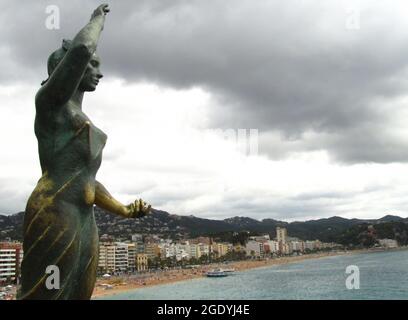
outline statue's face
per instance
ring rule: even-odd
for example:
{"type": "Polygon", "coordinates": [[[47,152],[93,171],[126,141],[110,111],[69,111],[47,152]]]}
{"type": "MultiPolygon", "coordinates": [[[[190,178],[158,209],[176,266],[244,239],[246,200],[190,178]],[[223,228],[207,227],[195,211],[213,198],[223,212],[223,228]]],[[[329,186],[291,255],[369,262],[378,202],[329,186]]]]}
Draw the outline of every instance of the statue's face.
{"type": "Polygon", "coordinates": [[[100,68],[100,58],[96,55],[94,54],[89,62],[86,70],[79,86],[79,89],[83,91],[94,91],[99,82],[99,81],[103,76],[100,71],[99,66],[100,68]]]}

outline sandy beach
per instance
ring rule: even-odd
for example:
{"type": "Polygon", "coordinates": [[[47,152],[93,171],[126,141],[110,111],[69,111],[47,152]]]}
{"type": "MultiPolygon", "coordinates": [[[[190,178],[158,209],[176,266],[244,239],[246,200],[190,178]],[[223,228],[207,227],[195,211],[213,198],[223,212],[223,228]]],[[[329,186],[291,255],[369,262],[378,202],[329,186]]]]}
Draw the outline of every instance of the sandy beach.
{"type": "Polygon", "coordinates": [[[105,296],[110,296],[127,291],[150,286],[158,285],[204,277],[207,271],[218,268],[233,268],[237,271],[241,271],[268,266],[292,263],[309,259],[316,259],[325,257],[359,253],[370,251],[364,250],[356,250],[352,251],[324,252],[303,255],[299,256],[292,256],[261,260],[248,260],[231,262],[227,264],[219,264],[221,263],[200,266],[194,269],[178,269],[147,273],[136,275],[113,276],[108,279],[98,279],[92,297],[93,298],[105,296]],[[109,289],[105,289],[107,284],[113,286],[109,289]]]}

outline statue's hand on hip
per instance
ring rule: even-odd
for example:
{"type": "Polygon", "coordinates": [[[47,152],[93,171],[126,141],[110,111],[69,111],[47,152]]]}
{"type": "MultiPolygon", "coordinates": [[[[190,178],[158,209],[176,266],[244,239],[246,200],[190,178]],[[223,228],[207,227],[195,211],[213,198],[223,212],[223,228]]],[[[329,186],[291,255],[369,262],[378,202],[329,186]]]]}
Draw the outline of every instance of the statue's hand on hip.
{"type": "Polygon", "coordinates": [[[127,216],[130,218],[140,218],[145,216],[151,213],[151,205],[149,205],[144,201],[141,199],[139,199],[130,204],[126,206],[127,212],[127,216]]]}

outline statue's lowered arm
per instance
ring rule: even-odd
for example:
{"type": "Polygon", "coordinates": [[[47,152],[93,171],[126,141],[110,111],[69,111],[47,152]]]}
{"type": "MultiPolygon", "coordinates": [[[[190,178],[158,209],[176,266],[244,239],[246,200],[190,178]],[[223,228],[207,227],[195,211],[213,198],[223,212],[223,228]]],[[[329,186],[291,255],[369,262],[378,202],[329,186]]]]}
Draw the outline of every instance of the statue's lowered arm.
{"type": "Polygon", "coordinates": [[[150,213],[151,206],[146,204],[142,199],[136,200],[135,202],[128,205],[124,205],[113,197],[100,182],[96,181],[95,186],[95,204],[101,208],[107,210],[107,211],[121,216],[127,218],[137,218],[142,217],[150,213]]]}

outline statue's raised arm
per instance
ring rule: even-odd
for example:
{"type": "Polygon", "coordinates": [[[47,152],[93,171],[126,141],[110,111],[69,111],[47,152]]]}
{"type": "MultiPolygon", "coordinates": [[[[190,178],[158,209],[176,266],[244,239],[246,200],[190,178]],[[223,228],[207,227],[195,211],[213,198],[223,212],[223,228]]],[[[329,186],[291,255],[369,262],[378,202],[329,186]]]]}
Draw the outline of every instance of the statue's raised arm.
{"type": "Polygon", "coordinates": [[[83,28],[79,32],[72,41],[64,41],[62,48],[51,55],[48,62],[48,68],[49,78],[44,84],[37,94],[36,99],[37,107],[45,107],[45,108],[61,106],[68,102],[79,86],[87,67],[87,66],[96,50],[98,41],[105,22],[105,16],[109,11],[108,4],[102,4],[94,11],[88,24],[83,28]]]}

